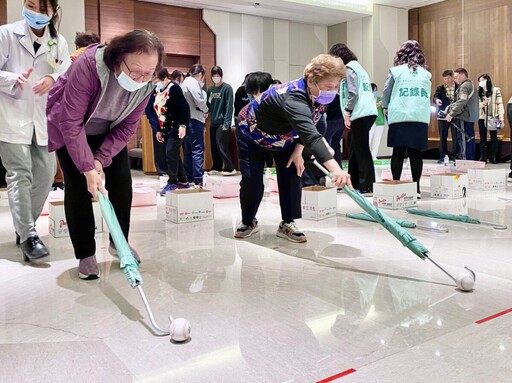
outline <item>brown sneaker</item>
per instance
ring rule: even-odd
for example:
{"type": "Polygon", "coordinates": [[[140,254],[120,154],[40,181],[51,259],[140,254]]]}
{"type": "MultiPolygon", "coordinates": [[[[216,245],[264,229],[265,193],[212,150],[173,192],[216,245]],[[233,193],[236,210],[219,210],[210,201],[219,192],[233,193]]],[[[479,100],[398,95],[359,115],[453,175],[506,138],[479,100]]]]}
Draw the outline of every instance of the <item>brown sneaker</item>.
{"type": "Polygon", "coordinates": [[[236,238],[247,238],[251,236],[251,235],[259,232],[258,223],[258,222],[255,218],[252,225],[245,225],[242,223],[239,225],[234,236],[236,238]]]}
{"type": "Polygon", "coordinates": [[[79,265],[78,269],[79,273],[79,278],[86,280],[94,280],[100,278],[100,271],[96,259],[95,255],[79,260],[79,265]]]}
{"type": "Polygon", "coordinates": [[[295,222],[287,223],[286,224],[283,220],[280,224],[276,234],[278,237],[286,239],[292,242],[299,243],[303,243],[307,242],[307,238],[304,233],[299,230],[295,222]]]}

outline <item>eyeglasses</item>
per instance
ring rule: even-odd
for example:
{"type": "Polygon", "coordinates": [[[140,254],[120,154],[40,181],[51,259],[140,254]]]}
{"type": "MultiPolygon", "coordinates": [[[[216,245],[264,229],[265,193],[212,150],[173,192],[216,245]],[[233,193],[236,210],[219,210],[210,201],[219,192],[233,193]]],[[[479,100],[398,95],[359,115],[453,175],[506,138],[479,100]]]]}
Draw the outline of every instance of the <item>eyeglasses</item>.
{"type": "Polygon", "coordinates": [[[136,81],[142,78],[144,82],[151,81],[152,81],[157,77],[152,73],[143,73],[139,71],[132,71],[127,64],[124,59],[122,60],[129,72],[129,76],[131,79],[136,81]]]}

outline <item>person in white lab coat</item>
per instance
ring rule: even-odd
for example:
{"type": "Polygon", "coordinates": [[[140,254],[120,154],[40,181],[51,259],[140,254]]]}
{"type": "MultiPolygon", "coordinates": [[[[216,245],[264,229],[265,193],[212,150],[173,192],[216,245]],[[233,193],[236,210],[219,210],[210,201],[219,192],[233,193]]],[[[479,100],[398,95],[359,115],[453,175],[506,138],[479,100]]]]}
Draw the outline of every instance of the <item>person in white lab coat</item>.
{"type": "Polygon", "coordinates": [[[55,154],[48,152],[48,143],[46,114],[47,94],[60,74],[67,70],[71,63],[66,40],[57,32],[59,4],[57,0],[25,0],[22,14],[23,20],[0,26],[0,156],[7,171],[6,178],[10,207],[16,233],[16,243],[20,244],[25,261],[44,257],[50,254],[37,234],[35,223],[41,212],[51,187],[55,171],[55,154]]]}

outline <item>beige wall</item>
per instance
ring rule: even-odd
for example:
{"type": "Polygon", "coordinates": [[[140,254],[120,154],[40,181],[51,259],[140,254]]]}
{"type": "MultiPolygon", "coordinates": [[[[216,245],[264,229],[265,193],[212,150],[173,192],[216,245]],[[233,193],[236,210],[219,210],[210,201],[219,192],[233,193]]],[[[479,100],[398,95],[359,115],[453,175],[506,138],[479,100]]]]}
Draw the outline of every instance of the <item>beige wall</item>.
{"type": "Polygon", "coordinates": [[[203,18],[216,35],[217,52],[216,52],[217,64],[223,68],[225,81],[235,88],[241,84],[246,73],[259,70],[268,72],[283,82],[301,77],[305,66],[317,54],[326,53],[328,36],[327,27],[309,24],[297,23],[278,19],[274,19],[208,10],[203,10],[203,18]]]}
{"type": "MultiPolygon", "coordinates": [[[[59,2],[62,9],[62,18],[59,31],[64,37],[67,40],[70,52],[71,53],[75,50],[74,41],[76,32],[80,32],[85,30],[85,23],[84,0],[65,0],[59,2]]],[[[23,0],[7,0],[7,22],[10,23],[23,19],[21,15],[23,6],[23,0]]]]}

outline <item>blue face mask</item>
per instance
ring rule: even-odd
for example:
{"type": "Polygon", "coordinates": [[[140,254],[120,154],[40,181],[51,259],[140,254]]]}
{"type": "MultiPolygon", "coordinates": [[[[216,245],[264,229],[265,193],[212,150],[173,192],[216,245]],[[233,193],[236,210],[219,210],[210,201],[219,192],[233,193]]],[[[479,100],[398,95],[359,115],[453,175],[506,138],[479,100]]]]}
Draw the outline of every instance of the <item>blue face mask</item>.
{"type": "Polygon", "coordinates": [[[161,91],[164,87],[162,82],[160,82],[156,84],[156,89],[160,91],[160,89],[161,91]]]}
{"type": "Polygon", "coordinates": [[[52,17],[45,14],[38,13],[30,10],[24,7],[23,8],[22,15],[25,19],[27,23],[30,27],[34,29],[39,30],[44,28],[49,24],[52,17]]]}
{"type": "Polygon", "coordinates": [[[377,98],[378,97],[378,93],[379,92],[375,91],[373,93],[374,98],[377,98]]]}
{"type": "Polygon", "coordinates": [[[129,77],[124,71],[121,71],[120,75],[115,77],[117,80],[120,86],[126,90],[130,92],[133,92],[138,90],[142,88],[148,84],[148,82],[143,82],[141,83],[137,82],[129,77]]]}

